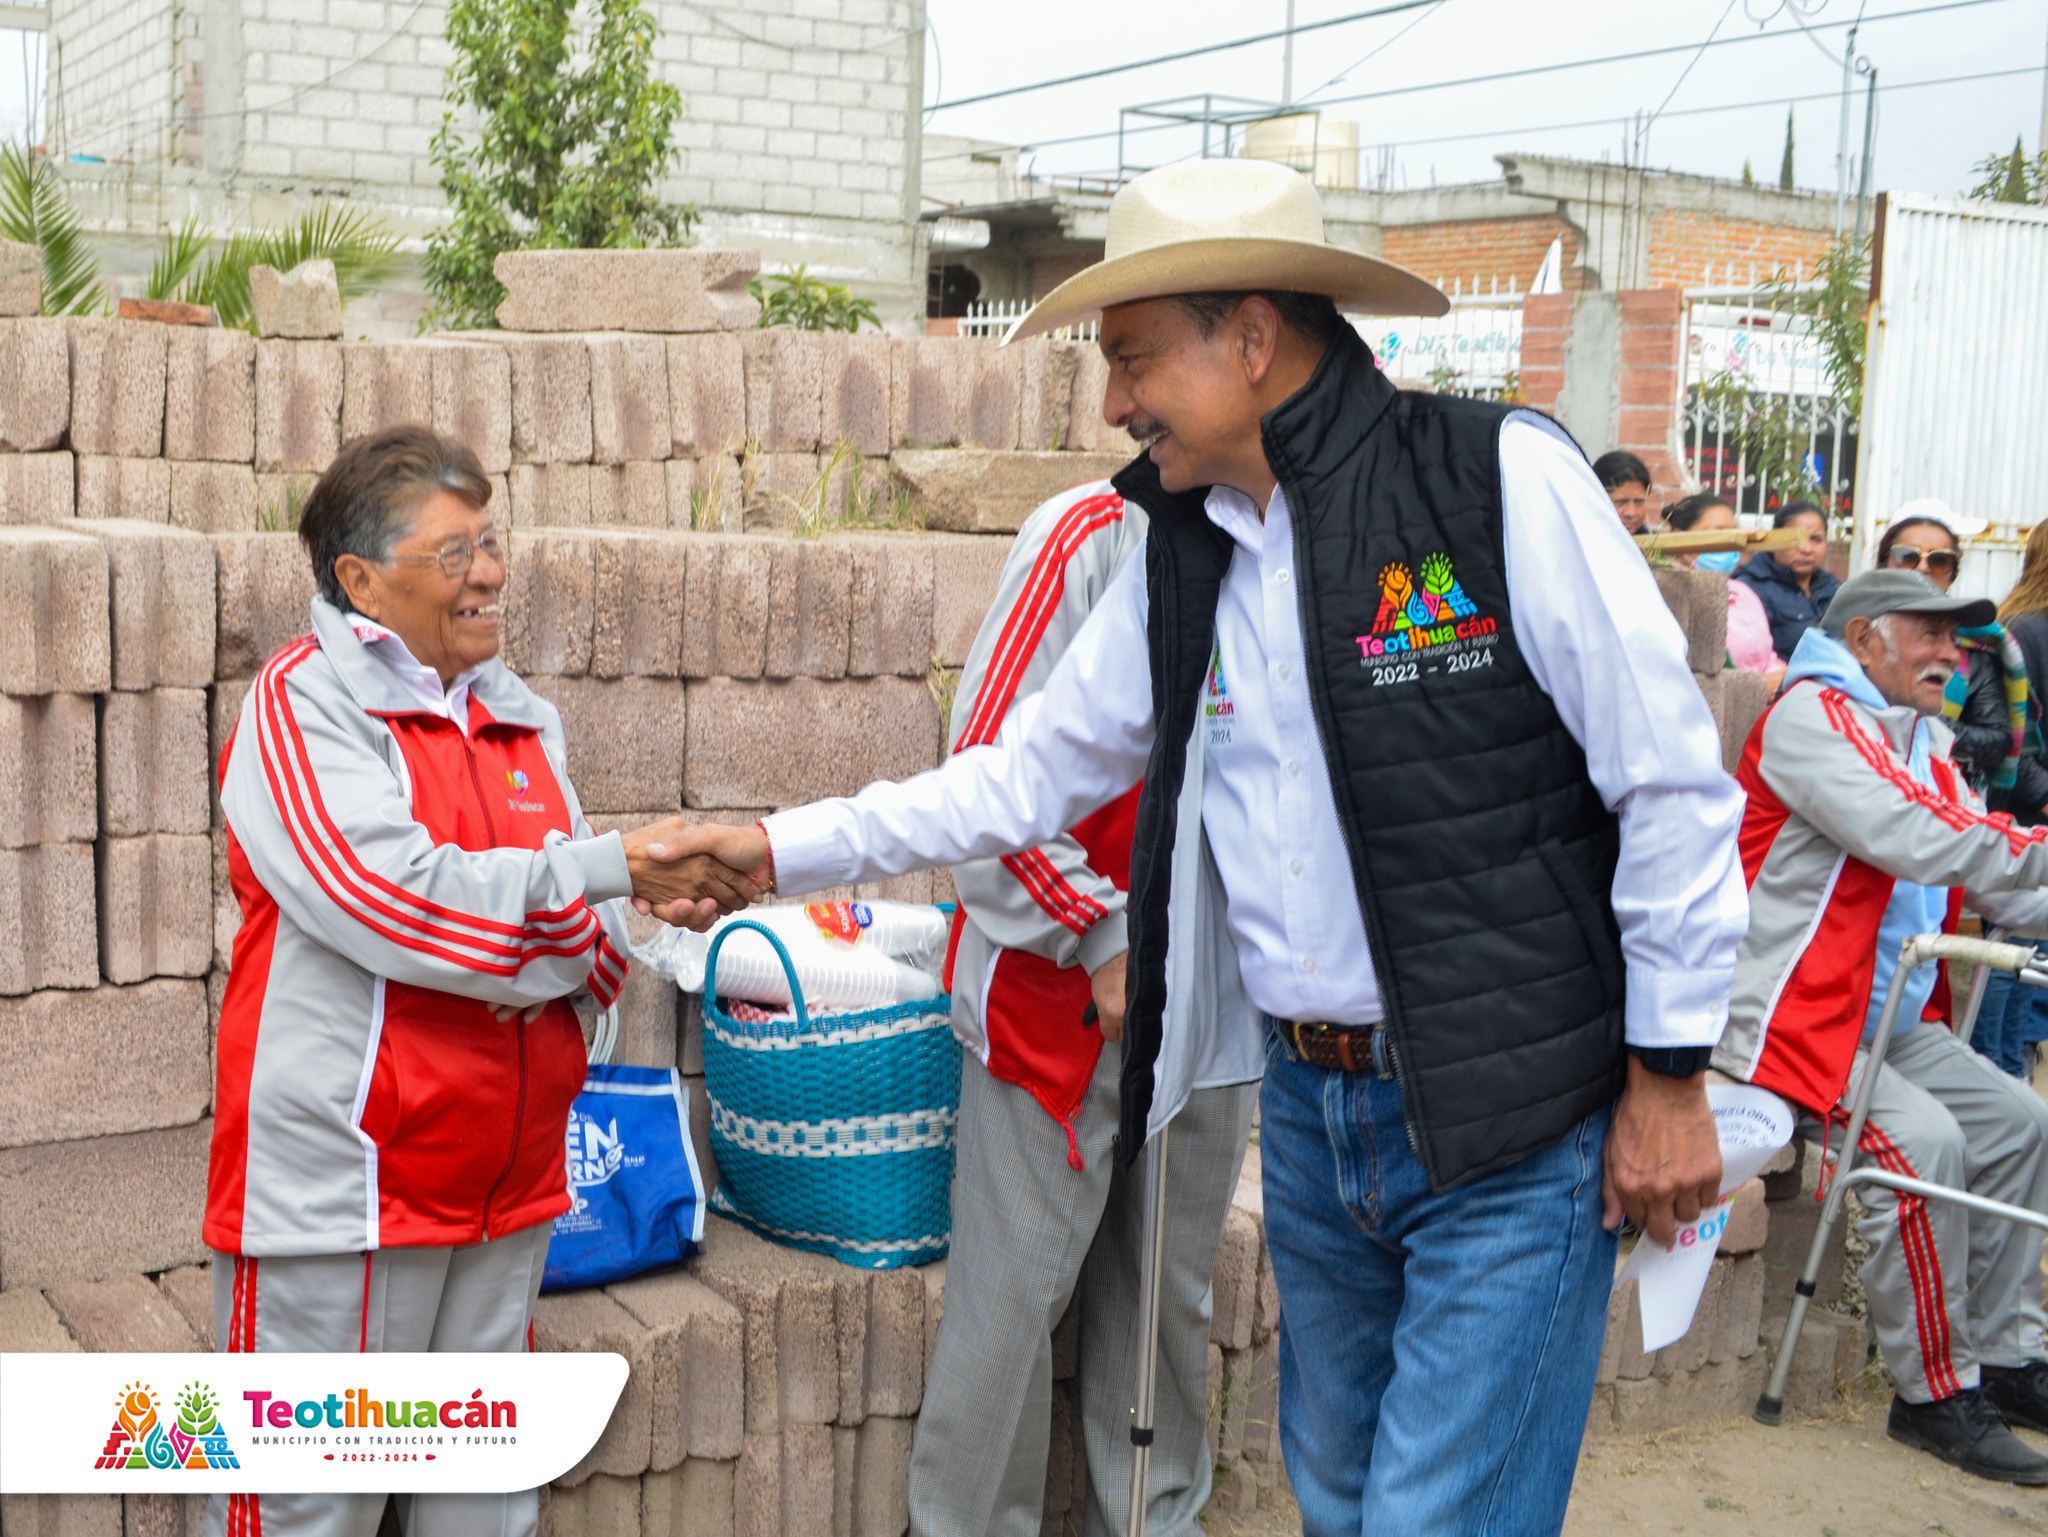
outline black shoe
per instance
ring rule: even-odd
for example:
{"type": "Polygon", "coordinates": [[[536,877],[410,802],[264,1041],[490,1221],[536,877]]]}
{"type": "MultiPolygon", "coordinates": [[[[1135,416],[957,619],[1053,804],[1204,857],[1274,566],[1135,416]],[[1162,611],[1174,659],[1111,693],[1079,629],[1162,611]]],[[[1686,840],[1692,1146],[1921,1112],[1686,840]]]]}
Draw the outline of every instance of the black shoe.
{"type": "Polygon", "coordinates": [[[2035,1361],[2024,1367],[2004,1371],[1994,1368],[1983,1368],[1983,1392],[2008,1424],[2036,1431],[2048,1432],[2048,1361],[2035,1361]]]}
{"type": "Polygon", "coordinates": [[[1962,1470],[1986,1479],[2030,1487],[2048,1486],[2048,1457],[2040,1456],[2015,1437],[1982,1389],[1970,1389],[1929,1404],[1914,1405],[1895,1396],[1891,1406],[1887,1430],[1892,1439],[1928,1452],[1962,1470]]]}

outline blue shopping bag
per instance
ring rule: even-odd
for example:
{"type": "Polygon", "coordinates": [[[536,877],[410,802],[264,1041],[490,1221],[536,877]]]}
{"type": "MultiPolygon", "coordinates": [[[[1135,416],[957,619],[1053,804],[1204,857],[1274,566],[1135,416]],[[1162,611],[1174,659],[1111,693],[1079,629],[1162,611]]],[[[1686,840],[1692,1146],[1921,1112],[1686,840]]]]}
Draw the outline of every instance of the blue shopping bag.
{"type": "Polygon", "coordinates": [[[687,1093],[675,1069],[592,1063],[571,1112],[566,1131],[567,1168],[572,1207],[554,1221],[541,1289],[547,1292],[612,1283],[684,1259],[703,1238],[705,1191],[688,1130],[687,1093]]]}

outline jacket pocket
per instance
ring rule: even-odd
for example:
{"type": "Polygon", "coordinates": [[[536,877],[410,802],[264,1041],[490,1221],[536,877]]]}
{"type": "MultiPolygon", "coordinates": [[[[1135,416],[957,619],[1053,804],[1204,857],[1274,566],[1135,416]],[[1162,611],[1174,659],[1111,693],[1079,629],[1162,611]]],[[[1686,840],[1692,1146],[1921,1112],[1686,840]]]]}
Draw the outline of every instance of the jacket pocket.
{"type": "Polygon", "coordinates": [[[1606,1005],[1610,1010],[1623,1007],[1625,995],[1625,975],[1611,914],[1595,896],[1560,840],[1548,839],[1536,845],[1536,853],[1566,905],[1580,933],[1590,962],[1600,981],[1606,1005]]]}

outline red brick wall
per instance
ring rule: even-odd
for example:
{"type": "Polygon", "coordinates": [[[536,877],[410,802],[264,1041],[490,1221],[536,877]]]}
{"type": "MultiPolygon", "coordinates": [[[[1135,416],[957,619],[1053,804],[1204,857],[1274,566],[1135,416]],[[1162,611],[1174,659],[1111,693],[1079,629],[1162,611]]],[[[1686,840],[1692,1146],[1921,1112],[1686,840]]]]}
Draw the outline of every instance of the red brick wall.
{"type": "Polygon", "coordinates": [[[1807,276],[1832,243],[1832,232],[1798,229],[1695,212],[1666,210],[1653,217],[1648,255],[1649,281],[1653,288],[1678,288],[1701,285],[1710,264],[1717,284],[1723,281],[1722,272],[1732,262],[1736,283],[1746,283],[1753,263],[1760,278],[1796,268],[1800,276],[1807,276]]]}
{"type": "MultiPolygon", "coordinates": [[[[1625,291],[1619,296],[1621,328],[1617,442],[1581,444],[1591,458],[1617,447],[1637,453],[1650,469],[1658,508],[1677,498],[1681,471],[1670,449],[1682,378],[1682,296],[1675,288],[1625,291]]],[[[1566,377],[1566,345],[1577,300],[1576,294],[1530,296],[1524,303],[1521,364],[1521,403],[1546,412],[1554,411],[1566,377]]]]}
{"type": "MultiPolygon", "coordinates": [[[[1621,292],[1620,401],[1617,444],[1607,446],[1627,449],[1642,458],[1652,474],[1655,505],[1659,508],[1677,498],[1681,470],[1671,451],[1682,382],[1682,295],[1674,287],[1621,292]]],[[[1596,456],[1605,450],[1585,445],[1596,456]]]]}
{"type": "Polygon", "coordinates": [[[1552,241],[1563,237],[1566,286],[1572,286],[1581,259],[1578,232],[1555,215],[1385,227],[1382,236],[1382,256],[1409,268],[1430,282],[1462,282],[1467,291],[1487,288],[1496,281],[1504,292],[1512,282],[1521,292],[1529,288],[1552,241]]]}

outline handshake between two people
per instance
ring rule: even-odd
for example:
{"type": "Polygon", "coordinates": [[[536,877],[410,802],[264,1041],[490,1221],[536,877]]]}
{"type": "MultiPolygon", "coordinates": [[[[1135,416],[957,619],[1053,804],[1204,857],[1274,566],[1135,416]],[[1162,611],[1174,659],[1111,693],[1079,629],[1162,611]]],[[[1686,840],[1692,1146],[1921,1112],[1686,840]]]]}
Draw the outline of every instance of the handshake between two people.
{"type": "Polygon", "coordinates": [[[670,924],[702,933],[721,917],[740,911],[774,891],[769,842],[759,826],[691,825],[673,817],[622,834],[636,910],[670,924]]]}

